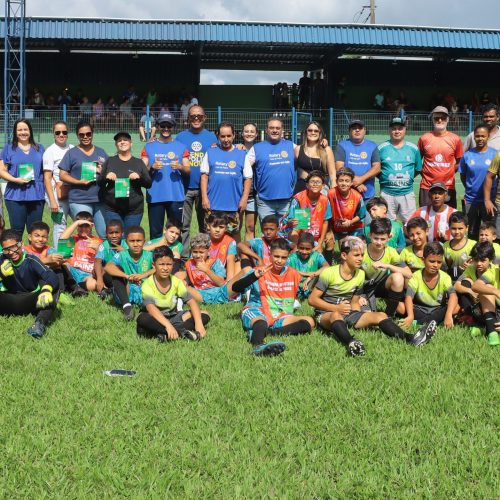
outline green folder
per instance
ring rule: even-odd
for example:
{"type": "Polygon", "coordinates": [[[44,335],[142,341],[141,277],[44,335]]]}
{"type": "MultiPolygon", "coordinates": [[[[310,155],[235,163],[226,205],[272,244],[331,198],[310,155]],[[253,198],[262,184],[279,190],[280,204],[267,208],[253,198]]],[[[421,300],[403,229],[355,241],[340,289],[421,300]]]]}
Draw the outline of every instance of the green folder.
{"type": "Polygon", "coordinates": [[[293,218],[297,219],[298,223],[295,229],[303,230],[304,229],[308,229],[310,224],[310,209],[308,208],[299,209],[301,208],[295,210],[295,217],[293,218]]]}
{"type": "Polygon", "coordinates": [[[65,258],[67,258],[71,257],[73,250],[74,246],[74,242],[73,238],[68,238],[70,239],[59,239],[58,242],[57,249],[57,253],[61,255],[65,258]]]}
{"type": "Polygon", "coordinates": [[[91,161],[89,162],[82,162],[81,167],[81,177],[80,175],[81,180],[85,180],[94,181],[96,180],[96,162],[91,161]]]}
{"type": "Polygon", "coordinates": [[[115,198],[129,198],[130,192],[130,179],[128,178],[117,178],[115,182],[115,198]]]}
{"type": "Polygon", "coordinates": [[[34,173],[33,164],[31,163],[21,163],[23,164],[19,164],[19,177],[29,181],[33,181],[34,179],[34,173]]]}

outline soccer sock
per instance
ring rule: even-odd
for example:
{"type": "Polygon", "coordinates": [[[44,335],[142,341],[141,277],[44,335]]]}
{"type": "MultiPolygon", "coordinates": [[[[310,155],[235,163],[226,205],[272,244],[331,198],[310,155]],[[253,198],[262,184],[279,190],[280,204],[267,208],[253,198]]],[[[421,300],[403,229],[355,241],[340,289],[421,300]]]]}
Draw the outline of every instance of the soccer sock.
{"type": "Polygon", "coordinates": [[[104,273],[103,277],[103,281],[104,283],[107,288],[112,288],[113,286],[113,280],[111,276],[107,273],[104,273]]]}
{"type": "Polygon", "coordinates": [[[385,312],[390,318],[395,314],[397,307],[400,302],[404,300],[404,296],[403,292],[395,292],[391,290],[387,291],[386,303],[386,308],[385,312]]]}
{"type": "Polygon", "coordinates": [[[332,265],[334,253],[334,249],[325,249],[323,253],[323,255],[325,259],[329,265],[332,265]]]}
{"type": "Polygon", "coordinates": [[[114,291],[118,298],[120,303],[124,305],[129,304],[129,299],[127,291],[125,279],[113,277],[112,279],[113,287],[114,291]]]}
{"type": "Polygon", "coordinates": [[[269,333],[276,335],[296,335],[305,333],[309,333],[312,329],[311,326],[307,320],[299,320],[299,321],[286,325],[280,327],[275,329],[269,330],[269,333]]]}
{"type": "Polygon", "coordinates": [[[405,332],[395,323],[389,317],[379,323],[379,327],[383,333],[390,337],[402,340],[406,339],[412,336],[405,332]]]}
{"type": "Polygon", "coordinates": [[[331,325],[330,329],[335,335],[341,343],[347,346],[351,341],[355,340],[353,336],[349,332],[349,331],[345,322],[341,320],[336,320],[331,325]]]}
{"type": "Polygon", "coordinates": [[[243,269],[246,267],[254,267],[253,263],[249,258],[245,257],[241,259],[241,268],[243,269]]]}
{"type": "Polygon", "coordinates": [[[491,312],[487,312],[484,314],[484,318],[486,326],[486,334],[492,333],[492,332],[496,331],[495,322],[496,324],[496,317],[495,313],[491,312]]]}
{"type": "Polygon", "coordinates": [[[268,326],[266,321],[262,320],[257,320],[252,326],[252,332],[249,340],[251,344],[255,346],[263,344],[267,333],[268,326]]]}

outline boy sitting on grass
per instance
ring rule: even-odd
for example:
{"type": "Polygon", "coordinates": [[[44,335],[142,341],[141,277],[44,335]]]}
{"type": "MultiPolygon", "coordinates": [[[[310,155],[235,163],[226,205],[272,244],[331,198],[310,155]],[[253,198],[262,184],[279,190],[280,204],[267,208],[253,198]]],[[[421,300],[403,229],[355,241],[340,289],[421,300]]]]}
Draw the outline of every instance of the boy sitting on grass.
{"type": "Polygon", "coordinates": [[[314,250],[315,244],[314,236],[310,233],[305,232],[299,235],[297,246],[297,251],[292,253],[288,259],[287,264],[298,271],[301,276],[301,279],[297,294],[297,299],[303,299],[307,298],[319,275],[323,269],[328,267],[328,263],[321,253],[314,250]]]}
{"type": "Polygon", "coordinates": [[[424,268],[423,250],[428,241],[428,232],[429,230],[427,222],[421,217],[416,217],[410,220],[409,220],[406,227],[408,236],[412,244],[406,247],[401,251],[400,256],[401,260],[404,261],[413,273],[416,271],[424,268]]]}
{"type": "Polygon", "coordinates": [[[162,236],[147,242],[144,248],[146,250],[152,251],[160,246],[167,246],[172,250],[174,257],[174,275],[181,267],[180,262],[183,246],[179,239],[181,235],[181,229],[178,224],[179,223],[168,221],[165,225],[162,236]]]}
{"type": "Polygon", "coordinates": [[[366,281],[363,288],[372,311],[376,311],[376,298],[383,298],[386,303],[385,313],[391,318],[399,307],[399,313],[403,315],[404,311],[403,303],[404,297],[405,279],[409,280],[412,276],[411,270],[401,258],[396,249],[386,246],[391,234],[391,221],[386,218],[375,218],[370,224],[369,236],[371,241],[367,246],[364,255],[362,265],[366,281]]]}
{"type": "Polygon", "coordinates": [[[444,257],[447,271],[451,278],[454,283],[469,264],[470,257],[470,253],[476,242],[467,237],[468,229],[468,222],[467,217],[463,212],[455,211],[450,217],[449,223],[452,239],[444,243],[444,257]]]}
{"type": "Polygon", "coordinates": [[[35,338],[39,338],[43,336],[56,308],[58,299],[58,279],[54,272],[42,263],[39,258],[23,250],[21,237],[17,231],[10,229],[3,231],[0,241],[2,252],[0,256],[0,279],[4,289],[0,295],[0,316],[36,314],[35,322],[28,328],[27,334],[35,338]]]}
{"type": "Polygon", "coordinates": [[[74,246],[72,256],[68,259],[66,264],[77,285],[72,292],[72,296],[80,296],[85,295],[90,291],[95,291],[97,288],[97,282],[93,275],[95,259],[97,250],[102,241],[99,237],[92,235],[92,229],[94,225],[92,215],[88,212],[82,211],[77,214],[74,222],[63,231],[60,236],[59,241],[71,239],[74,246]]]}
{"type": "Polygon", "coordinates": [[[209,255],[212,260],[219,260],[226,269],[226,277],[228,281],[233,278],[235,274],[241,270],[240,262],[236,262],[237,250],[237,245],[235,240],[226,232],[228,225],[227,218],[223,213],[217,212],[213,212],[206,218],[206,227],[211,240],[209,251],[209,255]]]}
{"type": "Polygon", "coordinates": [[[315,308],[316,322],[322,329],[332,332],[336,337],[347,349],[348,354],[352,356],[360,356],[365,354],[365,348],[362,342],[354,338],[349,332],[349,328],[359,329],[377,327],[386,335],[393,338],[405,341],[415,346],[423,345],[430,340],[436,329],[436,324],[432,321],[421,328],[413,335],[404,331],[383,312],[375,312],[364,310],[367,301],[362,296],[365,279],[365,274],[361,267],[365,250],[365,243],[358,237],[348,236],[340,243],[340,264],[330,267],[322,272],[308,300],[309,304],[315,308]]]}
{"type": "Polygon", "coordinates": [[[137,320],[137,333],[144,336],[155,337],[161,342],[175,340],[182,338],[189,340],[198,340],[206,336],[205,326],[211,320],[207,311],[200,311],[198,304],[188,291],[183,281],[172,275],[174,264],[174,256],[172,250],[167,246],[159,246],[154,250],[153,255],[154,274],[148,277],[142,285],[142,308],[137,320]],[[189,307],[190,311],[178,311],[177,304],[179,298],[189,307]]]}
{"type": "Polygon", "coordinates": [[[415,319],[420,324],[433,320],[438,324],[442,322],[447,329],[454,326],[453,315],[458,313],[459,309],[457,295],[449,275],[441,270],[444,258],[444,249],[437,240],[426,244],[424,248],[424,269],[415,272],[408,283],[405,300],[405,305],[407,317],[400,322],[404,326],[409,327],[415,319]]]}
{"type": "Polygon", "coordinates": [[[144,249],[145,239],[145,234],[144,229],[140,226],[131,226],[126,230],[125,239],[128,249],[119,252],[115,254],[111,261],[107,263],[104,269],[106,273],[111,276],[115,300],[118,305],[122,305],[122,309],[125,320],[130,321],[134,320],[134,312],[132,304],[136,304],[141,305],[142,301],[141,285],[143,281],[154,273],[153,264],[153,253],[144,249]]]}
{"type": "Polygon", "coordinates": [[[238,293],[243,293],[248,287],[250,291],[250,297],[242,313],[242,324],[253,347],[252,354],[258,356],[275,356],[281,354],[286,348],[286,344],[282,342],[265,342],[266,335],[295,335],[310,332],[314,326],[314,320],[308,316],[293,316],[295,298],[297,294],[301,277],[298,271],[286,265],[290,252],[290,246],[285,238],[277,238],[270,244],[270,255],[271,263],[265,266],[256,268],[234,282],[231,288],[238,293]]]}
{"type": "Polygon", "coordinates": [[[495,255],[495,264],[500,265],[500,244],[496,243],[497,235],[495,222],[491,221],[487,221],[482,223],[480,227],[479,238],[479,242],[487,241],[492,243],[494,249],[495,255]]]}
{"type": "MultiPolygon", "coordinates": [[[[379,218],[388,218],[388,202],[382,197],[372,197],[366,204],[366,209],[372,220],[379,218]]],[[[399,253],[406,247],[406,241],[402,225],[399,221],[387,219],[391,221],[391,233],[390,238],[387,243],[387,247],[396,248],[399,253]]],[[[370,237],[370,226],[365,224],[364,231],[364,235],[365,239],[368,244],[371,242],[370,237]]]]}
{"type": "Polygon", "coordinates": [[[255,238],[247,242],[240,242],[237,246],[242,256],[241,267],[243,268],[247,267],[262,266],[266,265],[270,263],[270,246],[273,240],[278,239],[279,221],[277,217],[273,215],[268,215],[262,219],[261,225],[262,231],[262,238],[255,238]]]}

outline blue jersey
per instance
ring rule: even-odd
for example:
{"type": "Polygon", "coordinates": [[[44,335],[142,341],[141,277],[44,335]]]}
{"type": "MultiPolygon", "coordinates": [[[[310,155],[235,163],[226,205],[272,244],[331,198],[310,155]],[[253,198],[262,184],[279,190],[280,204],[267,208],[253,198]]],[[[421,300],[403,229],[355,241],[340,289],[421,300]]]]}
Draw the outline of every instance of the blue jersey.
{"type": "Polygon", "coordinates": [[[422,171],[422,161],[420,152],[417,146],[410,142],[405,141],[400,148],[395,147],[390,141],[386,141],[378,146],[380,157],[381,167],[381,171],[379,175],[380,187],[381,192],[386,193],[392,196],[403,196],[413,192],[413,188],[415,173],[422,171]]]}
{"type": "Polygon", "coordinates": [[[243,173],[246,151],[237,149],[236,148],[231,151],[225,151],[220,148],[211,148],[206,154],[206,160],[208,163],[208,196],[210,203],[211,210],[229,211],[233,212],[238,210],[238,206],[243,193],[243,187],[244,177],[243,173]]]}
{"type": "MultiPolygon", "coordinates": [[[[112,261],[114,256],[121,251],[116,248],[112,247],[109,241],[105,240],[99,246],[94,259],[98,259],[102,260],[102,263],[105,264],[108,262],[112,261]]],[[[120,246],[124,249],[128,249],[128,245],[124,239],[121,239],[120,246]]]]}
{"type": "Polygon", "coordinates": [[[204,129],[197,133],[193,133],[190,129],[180,132],[175,138],[183,144],[184,144],[189,152],[190,171],[189,182],[186,187],[190,189],[199,189],[200,181],[200,167],[205,153],[213,144],[217,142],[217,138],[214,133],[204,129]]]}
{"type": "MultiPolygon", "coordinates": [[[[354,172],[356,176],[362,176],[372,168],[372,163],[380,161],[380,155],[376,144],[372,141],[366,139],[360,144],[355,144],[350,140],[343,140],[338,143],[335,153],[335,159],[344,162],[345,166],[351,168],[354,172]]],[[[375,178],[373,177],[363,183],[368,188],[366,192],[362,193],[364,201],[372,198],[375,194],[375,178]]]]}
{"type": "MultiPolygon", "coordinates": [[[[483,186],[486,175],[494,157],[497,152],[494,148],[489,147],[486,152],[481,153],[476,150],[476,148],[468,150],[461,159],[458,170],[460,174],[465,175],[465,194],[464,198],[467,203],[471,203],[482,204],[484,201],[483,186]]],[[[491,198],[493,201],[496,196],[496,181],[492,185],[491,198]]]]}
{"type": "Polygon", "coordinates": [[[33,171],[34,180],[26,184],[22,185],[10,182],[7,182],[4,196],[6,200],[19,201],[40,201],[45,199],[45,189],[43,180],[42,163],[44,148],[40,144],[38,152],[31,146],[29,152],[25,153],[18,147],[14,149],[11,144],[7,144],[1,152],[0,158],[4,163],[7,169],[8,173],[15,177],[20,177],[19,166],[23,164],[30,164],[33,171]]]}
{"type": "Polygon", "coordinates": [[[259,142],[252,147],[255,153],[255,184],[257,195],[263,200],[267,201],[289,199],[292,197],[296,179],[294,148],[293,142],[282,139],[279,143],[273,144],[268,141],[259,142]]]}
{"type": "Polygon", "coordinates": [[[167,201],[184,201],[184,184],[182,174],[179,170],[174,170],[169,166],[175,159],[181,164],[184,157],[187,153],[186,146],[178,141],[167,142],[153,141],[145,145],[140,157],[148,159],[148,167],[151,167],[156,160],[161,161],[163,165],[162,170],[150,170],[151,178],[153,182],[147,191],[146,200],[149,203],[159,203],[167,201]]]}

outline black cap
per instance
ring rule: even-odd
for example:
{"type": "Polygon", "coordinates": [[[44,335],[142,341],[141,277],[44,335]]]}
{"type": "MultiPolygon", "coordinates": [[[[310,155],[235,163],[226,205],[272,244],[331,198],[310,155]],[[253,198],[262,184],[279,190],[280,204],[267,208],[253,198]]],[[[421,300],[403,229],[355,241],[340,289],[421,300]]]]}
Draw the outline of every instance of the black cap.
{"type": "Polygon", "coordinates": [[[390,120],[389,127],[396,125],[406,127],[406,123],[405,120],[399,117],[395,117],[390,120]]]}
{"type": "Polygon", "coordinates": [[[361,128],[365,128],[365,125],[363,121],[358,119],[356,119],[351,121],[350,121],[349,125],[349,129],[357,125],[363,127],[361,128]]]}
{"type": "Polygon", "coordinates": [[[114,141],[116,142],[120,139],[125,138],[130,141],[132,140],[131,135],[127,132],[125,131],[121,131],[114,135],[114,141]]]}
{"type": "Polygon", "coordinates": [[[432,184],[429,189],[429,192],[435,189],[440,189],[446,192],[448,192],[448,190],[446,186],[443,182],[436,182],[432,184]]]}

